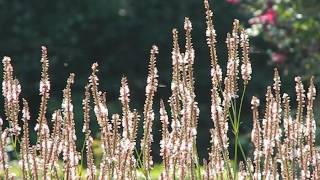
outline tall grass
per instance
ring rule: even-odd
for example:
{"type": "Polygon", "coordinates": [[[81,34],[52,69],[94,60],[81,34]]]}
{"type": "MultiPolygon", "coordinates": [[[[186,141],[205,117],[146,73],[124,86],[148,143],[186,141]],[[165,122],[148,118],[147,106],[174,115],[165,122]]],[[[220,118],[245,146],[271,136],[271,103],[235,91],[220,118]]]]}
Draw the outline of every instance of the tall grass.
{"type": "MultiPolygon", "coordinates": [[[[213,23],[213,14],[210,9],[208,1],[204,0],[207,28],[205,33],[211,61],[211,119],[214,127],[210,130],[211,136],[211,146],[208,159],[200,162],[196,149],[198,116],[200,112],[194,89],[194,81],[193,66],[195,58],[195,54],[192,42],[192,25],[189,18],[185,18],[184,26],[185,34],[185,51],[181,53],[178,30],[173,28],[172,68],[171,95],[169,99],[160,101],[160,118],[162,125],[162,139],[160,143],[163,168],[158,179],[297,179],[320,179],[320,153],[319,148],[315,146],[315,121],[313,111],[313,105],[316,92],[313,78],[311,78],[309,87],[306,93],[300,77],[295,78],[296,99],[297,109],[295,115],[291,112],[289,95],[281,92],[281,81],[277,70],[275,69],[273,86],[268,86],[264,103],[263,117],[258,114],[263,111],[259,109],[260,101],[257,97],[252,97],[251,105],[253,126],[251,140],[254,147],[254,153],[246,155],[239,140],[239,130],[244,96],[250,80],[252,71],[249,56],[249,40],[246,31],[240,27],[238,19],[234,21],[232,32],[227,34],[226,44],[228,49],[228,61],[224,76],[216,52],[216,35],[213,23]],[[234,161],[230,160],[228,132],[234,133],[234,161]],[[238,164],[238,151],[243,157],[244,161],[238,164]]],[[[153,142],[152,127],[155,118],[154,107],[154,97],[157,91],[158,83],[157,57],[158,49],[155,45],[151,47],[143,113],[139,115],[138,110],[130,108],[130,91],[126,76],[122,78],[119,97],[122,107],[121,114],[108,114],[106,92],[99,89],[98,64],[94,63],[85,90],[83,101],[83,132],[85,136],[85,143],[80,150],[76,148],[76,133],[72,97],[72,90],[75,74],[71,73],[66,82],[61,107],[52,114],[50,124],[47,108],[51,90],[48,71],[49,65],[47,48],[42,46],[42,70],[39,91],[41,98],[40,107],[35,130],[37,134],[37,140],[35,144],[30,143],[29,134],[31,130],[29,126],[30,117],[27,98],[20,98],[21,86],[15,77],[10,57],[3,57],[3,73],[2,92],[4,99],[5,121],[9,121],[6,127],[1,118],[0,125],[0,164],[1,176],[5,179],[91,179],[152,179],[151,171],[154,166],[151,154],[151,146],[153,142]],[[93,149],[94,140],[89,126],[92,119],[89,113],[92,109],[99,126],[101,135],[98,139],[101,143],[102,157],[97,164],[94,160],[96,156],[93,149]],[[140,145],[141,149],[137,149],[137,130],[139,122],[143,123],[143,135],[140,145]],[[11,145],[15,151],[19,164],[13,164],[8,157],[8,149],[11,145]],[[53,123],[53,127],[48,126],[53,123]]]]}

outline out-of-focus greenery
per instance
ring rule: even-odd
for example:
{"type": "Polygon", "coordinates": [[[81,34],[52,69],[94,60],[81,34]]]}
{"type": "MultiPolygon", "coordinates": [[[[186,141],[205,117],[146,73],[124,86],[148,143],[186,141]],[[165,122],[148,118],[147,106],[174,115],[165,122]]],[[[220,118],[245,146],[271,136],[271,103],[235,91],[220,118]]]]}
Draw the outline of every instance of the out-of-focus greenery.
{"type": "MultiPolygon", "coordinates": [[[[276,14],[272,15],[275,23],[271,24],[267,22],[263,23],[253,23],[250,29],[255,29],[256,35],[271,45],[266,49],[270,55],[270,59],[282,69],[285,75],[301,75],[305,78],[308,78],[312,75],[319,76],[320,72],[318,68],[320,64],[320,16],[319,12],[320,8],[320,3],[316,0],[305,1],[301,0],[294,1],[286,0],[276,0],[274,1],[259,0],[255,1],[250,1],[243,3],[243,6],[251,12],[253,17],[260,17],[267,14],[267,10],[274,10],[276,14]]],[[[319,77],[315,81],[320,82],[319,77]]]]}
{"type": "MultiPolygon", "coordinates": [[[[316,87],[319,87],[320,77],[320,73],[319,69],[320,65],[320,12],[320,1],[316,0],[308,0],[310,1],[298,0],[294,1],[288,0],[246,0],[239,4],[251,17],[248,22],[249,22],[248,29],[252,36],[251,39],[258,42],[254,44],[255,51],[261,52],[268,55],[268,65],[275,66],[280,70],[283,82],[282,89],[290,93],[293,98],[295,95],[293,81],[293,76],[301,76],[306,83],[309,80],[311,76],[315,76],[316,87]],[[261,19],[266,21],[257,22],[261,19]]],[[[315,111],[315,115],[317,124],[317,130],[320,126],[320,120],[319,122],[320,115],[319,111],[315,111]]],[[[315,109],[320,108],[319,101],[315,101],[315,109]]],[[[320,138],[317,138],[316,142],[320,145],[320,138]]],[[[319,129],[316,134],[320,134],[319,129]]]]}
{"type": "MultiPolygon", "coordinates": [[[[62,94],[66,78],[71,71],[76,73],[75,84],[73,91],[73,96],[77,133],[78,139],[83,140],[82,127],[82,111],[81,102],[92,62],[99,62],[101,86],[107,93],[108,106],[110,114],[121,110],[118,98],[120,81],[122,76],[128,76],[129,84],[131,90],[132,106],[141,112],[144,100],[144,87],[146,83],[147,63],[150,47],[154,44],[158,45],[160,51],[158,63],[161,87],[158,91],[155,108],[157,112],[160,97],[167,100],[170,95],[171,53],[172,42],[171,33],[172,28],[177,27],[180,31],[181,46],[184,44],[183,33],[183,22],[185,15],[191,18],[193,25],[193,40],[196,53],[195,67],[197,99],[201,110],[198,132],[198,143],[200,159],[206,157],[209,146],[209,128],[213,127],[210,118],[210,82],[209,55],[205,39],[205,15],[202,1],[196,0],[143,0],[139,1],[125,0],[66,1],[62,0],[48,1],[33,0],[29,1],[22,1],[0,0],[0,56],[8,55],[12,57],[16,75],[22,86],[22,96],[29,101],[32,119],[34,127],[39,107],[40,97],[38,93],[40,76],[40,48],[43,44],[48,47],[50,64],[51,94],[48,111],[51,113],[61,106],[62,94]]],[[[312,17],[319,9],[319,1],[313,0],[309,6],[305,6],[306,1],[299,1],[295,4],[285,0],[277,4],[276,10],[279,15],[277,26],[269,28],[267,33],[263,27],[258,35],[251,39],[252,48],[251,55],[254,76],[248,87],[248,93],[244,103],[244,113],[240,131],[245,134],[240,141],[248,148],[248,133],[251,129],[251,117],[249,103],[252,94],[263,94],[266,86],[271,83],[274,64],[270,64],[270,55],[268,49],[286,51],[289,58],[280,66],[290,68],[305,61],[317,63],[319,58],[319,52],[304,54],[311,47],[318,47],[307,43],[319,44],[318,17],[312,17]],[[295,11],[303,15],[301,19],[294,18],[295,11]],[[280,34],[283,45],[279,45],[280,41],[280,34]],[[292,6],[291,11],[286,9],[292,6]],[[296,42],[297,37],[300,41],[296,42]]],[[[215,26],[218,36],[218,56],[223,68],[227,59],[225,40],[227,34],[231,29],[233,19],[237,18],[242,22],[244,27],[252,27],[247,21],[255,15],[253,12],[264,9],[266,1],[241,1],[236,3],[221,0],[212,2],[213,6],[215,26]],[[247,9],[252,11],[243,11],[247,9]]],[[[157,117],[154,124],[154,145],[153,149],[155,160],[159,161],[160,122],[157,117]]],[[[92,122],[91,126],[94,134],[98,132],[98,125],[92,122]]],[[[316,72],[315,64],[309,64],[310,72],[316,72]]],[[[289,88],[293,90],[293,82],[289,88]]],[[[79,150],[83,144],[78,144],[79,150]]],[[[46,114],[49,119],[52,115],[46,114]]]]}

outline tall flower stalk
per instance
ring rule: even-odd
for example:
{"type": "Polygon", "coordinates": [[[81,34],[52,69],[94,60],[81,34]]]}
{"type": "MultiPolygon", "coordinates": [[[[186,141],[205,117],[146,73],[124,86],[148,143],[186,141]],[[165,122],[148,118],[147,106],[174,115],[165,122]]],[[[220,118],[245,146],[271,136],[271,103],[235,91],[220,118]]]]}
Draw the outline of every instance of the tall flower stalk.
{"type": "Polygon", "coordinates": [[[143,162],[143,168],[144,174],[146,178],[150,179],[150,171],[153,164],[153,161],[151,155],[151,145],[153,141],[152,130],[152,126],[154,119],[153,103],[155,92],[157,91],[158,83],[158,71],[156,67],[156,54],[158,54],[158,48],[157,46],[153,46],[150,52],[149,71],[148,70],[147,84],[145,89],[146,95],[146,99],[145,99],[143,115],[144,115],[144,127],[143,125],[144,133],[143,138],[141,142],[141,147],[143,162]]]}

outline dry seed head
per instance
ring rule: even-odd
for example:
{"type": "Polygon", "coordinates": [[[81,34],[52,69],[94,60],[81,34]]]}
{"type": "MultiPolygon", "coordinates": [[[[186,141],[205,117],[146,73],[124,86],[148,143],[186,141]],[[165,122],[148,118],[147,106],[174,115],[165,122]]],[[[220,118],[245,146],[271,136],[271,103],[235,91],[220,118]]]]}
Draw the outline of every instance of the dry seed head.
{"type": "Polygon", "coordinates": [[[208,42],[211,42],[216,43],[215,38],[210,39],[212,38],[210,37],[216,37],[216,32],[213,25],[212,21],[213,13],[210,9],[210,8],[209,4],[207,0],[204,1],[204,2],[206,13],[206,22],[207,26],[206,33],[207,38],[210,38],[208,39],[207,40],[208,44],[212,44],[208,42]],[[214,41],[209,41],[209,40],[213,40],[214,41]]]}
{"type": "Polygon", "coordinates": [[[5,56],[2,61],[3,65],[3,75],[2,90],[3,96],[6,98],[4,99],[10,102],[12,98],[11,99],[11,94],[10,92],[11,86],[13,79],[13,74],[12,76],[13,70],[11,63],[11,58],[6,56],[5,56]]]}
{"type": "Polygon", "coordinates": [[[156,54],[158,54],[158,47],[154,45],[153,44],[151,51],[150,50],[151,55],[150,56],[149,71],[147,79],[146,94],[152,94],[157,91],[158,81],[157,79],[158,75],[158,71],[156,67],[156,54]]]}
{"type": "Polygon", "coordinates": [[[122,120],[123,128],[123,137],[128,138],[129,138],[132,130],[132,114],[130,110],[129,104],[130,100],[130,91],[128,85],[126,76],[121,79],[120,95],[119,99],[120,99],[122,106],[123,115],[122,120]]]}
{"type": "MultiPolygon", "coordinates": [[[[47,105],[49,98],[50,84],[48,72],[49,65],[47,49],[46,47],[42,46],[41,49],[42,53],[41,58],[42,68],[41,75],[41,79],[39,85],[39,89],[41,97],[41,100],[39,114],[37,120],[38,123],[36,124],[35,129],[38,133],[39,138],[38,139],[38,146],[40,146],[40,149],[42,157],[46,157],[45,152],[47,147],[47,141],[49,130],[47,123],[46,115],[47,111],[47,105]]],[[[45,161],[45,158],[42,159],[45,161]]]]}
{"type": "MultiPolygon", "coordinates": [[[[314,113],[313,111],[314,105],[313,105],[316,94],[316,89],[314,83],[314,77],[311,77],[310,80],[310,84],[308,90],[307,97],[308,101],[307,106],[306,123],[305,136],[307,136],[308,147],[313,148],[313,144],[315,139],[316,127],[316,125],[314,117],[314,113]]],[[[312,149],[311,150],[312,152],[312,149]]]]}
{"type": "Polygon", "coordinates": [[[97,70],[98,66],[98,63],[96,62],[97,63],[93,63],[91,68],[93,72],[94,73],[98,72],[98,68],[97,70]]]}
{"type": "Polygon", "coordinates": [[[310,99],[314,99],[316,95],[316,89],[314,83],[314,77],[313,75],[310,79],[310,84],[309,89],[307,94],[307,98],[310,99]]]}
{"type": "Polygon", "coordinates": [[[175,29],[172,30],[173,37],[173,41],[172,58],[172,74],[171,89],[173,93],[176,93],[178,91],[180,78],[180,62],[182,62],[182,56],[180,52],[180,49],[178,39],[178,31],[175,29]]]}
{"type": "Polygon", "coordinates": [[[49,65],[47,49],[45,46],[42,46],[41,49],[42,53],[41,60],[40,60],[42,64],[42,68],[40,84],[39,88],[40,94],[41,95],[42,95],[49,92],[50,90],[50,84],[48,72],[49,65]]]}
{"type": "Polygon", "coordinates": [[[82,132],[86,132],[84,133],[89,134],[89,130],[90,116],[90,112],[89,114],[90,108],[90,85],[86,85],[85,87],[85,91],[84,98],[82,103],[83,107],[83,113],[84,119],[83,128],[82,132]]]}
{"type": "Polygon", "coordinates": [[[2,62],[4,65],[4,70],[7,71],[11,71],[12,73],[13,69],[11,65],[11,58],[7,56],[4,56],[2,62]]]}
{"type": "Polygon", "coordinates": [[[67,81],[67,83],[72,84],[74,83],[74,79],[75,75],[74,73],[70,73],[70,75],[67,81]]]}
{"type": "Polygon", "coordinates": [[[70,73],[70,74],[67,80],[67,84],[65,89],[63,91],[64,101],[63,99],[62,107],[65,111],[70,112],[74,111],[73,110],[73,106],[71,102],[71,86],[74,82],[74,78],[75,74],[74,73],[70,73]]]}
{"type": "Polygon", "coordinates": [[[158,47],[155,45],[153,45],[151,50],[151,54],[158,54],[159,52],[158,51],[158,47]]]}
{"type": "Polygon", "coordinates": [[[168,134],[167,129],[169,124],[167,112],[165,109],[165,106],[163,100],[161,100],[160,103],[160,119],[162,123],[163,126],[162,130],[162,134],[163,136],[167,136],[167,132],[168,134]]]}
{"type": "Polygon", "coordinates": [[[296,86],[295,84],[296,96],[298,105],[297,109],[296,118],[297,122],[299,122],[303,120],[303,109],[305,105],[305,92],[304,87],[301,80],[301,77],[297,76],[299,77],[295,77],[296,86]]]}
{"type": "Polygon", "coordinates": [[[193,67],[195,56],[195,51],[193,47],[192,40],[191,32],[192,28],[191,21],[188,19],[190,18],[185,18],[185,27],[186,25],[185,31],[186,29],[185,38],[186,38],[185,49],[186,49],[183,58],[183,64],[184,62],[182,69],[185,68],[185,70],[182,70],[182,79],[185,79],[185,81],[187,84],[185,85],[189,92],[193,94],[190,96],[195,96],[195,94],[193,92],[194,86],[193,67]]]}
{"type": "Polygon", "coordinates": [[[10,102],[12,98],[11,92],[11,88],[13,79],[13,69],[11,63],[11,58],[6,56],[5,56],[2,61],[3,65],[3,76],[2,89],[2,93],[5,98],[8,102],[10,102]]]}
{"type": "Polygon", "coordinates": [[[253,96],[251,101],[251,105],[254,107],[258,107],[260,105],[260,101],[257,97],[253,96]]]}
{"type": "Polygon", "coordinates": [[[130,101],[130,91],[128,85],[126,76],[125,78],[124,76],[121,80],[120,95],[119,100],[123,103],[121,104],[129,103],[130,101]]]}
{"type": "Polygon", "coordinates": [[[47,48],[44,46],[42,46],[41,49],[42,54],[41,56],[41,60],[40,60],[42,64],[42,73],[41,77],[44,79],[48,79],[48,69],[49,65],[48,56],[47,48]]]}
{"type": "Polygon", "coordinates": [[[29,109],[27,101],[24,98],[23,100],[23,108],[22,113],[23,113],[22,117],[23,125],[23,132],[22,143],[20,144],[21,148],[22,164],[24,176],[24,177],[28,176],[24,173],[26,172],[30,170],[31,170],[29,166],[29,157],[28,159],[29,153],[29,128],[28,124],[30,119],[29,109]]]}
{"type": "Polygon", "coordinates": [[[17,136],[19,133],[21,128],[19,126],[18,121],[18,117],[20,110],[19,99],[21,91],[21,87],[19,82],[18,80],[13,78],[13,68],[11,64],[11,60],[10,58],[5,56],[3,59],[3,74],[2,91],[4,98],[4,108],[7,119],[10,123],[12,128],[9,130],[11,131],[17,136]]]}
{"type": "Polygon", "coordinates": [[[176,66],[176,64],[180,62],[182,57],[181,57],[179,44],[178,39],[178,33],[177,29],[173,29],[172,32],[173,38],[173,42],[172,57],[172,65],[175,66],[176,66]]]}
{"type": "Polygon", "coordinates": [[[191,31],[192,30],[192,26],[191,22],[188,17],[185,17],[184,25],[184,29],[187,31],[191,31]]]}
{"type": "Polygon", "coordinates": [[[279,109],[280,111],[281,97],[280,92],[281,82],[278,70],[275,67],[274,72],[274,76],[273,80],[274,80],[273,88],[275,92],[275,97],[277,102],[278,102],[279,109]]]}
{"type": "Polygon", "coordinates": [[[217,88],[219,84],[222,80],[222,71],[217,61],[218,61],[217,57],[216,48],[216,33],[212,20],[213,13],[210,9],[209,3],[208,0],[204,0],[205,9],[206,13],[206,26],[207,24],[206,30],[207,44],[209,48],[210,52],[211,66],[211,71],[212,85],[213,87],[211,88],[217,88]]]}
{"type": "MultiPolygon", "coordinates": [[[[91,68],[92,70],[92,72],[89,78],[89,82],[91,86],[93,92],[94,91],[99,91],[96,89],[99,84],[98,82],[99,80],[96,74],[98,71],[98,63],[93,63],[91,68]]],[[[95,99],[95,96],[94,97],[95,99]]]]}
{"type": "Polygon", "coordinates": [[[157,91],[158,82],[157,77],[158,79],[158,72],[156,66],[156,54],[158,54],[158,50],[157,46],[153,45],[151,50],[150,53],[149,71],[148,73],[146,89],[146,97],[144,105],[144,133],[143,138],[141,142],[141,148],[143,156],[143,160],[144,170],[148,175],[149,177],[150,170],[153,163],[152,158],[151,154],[150,156],[151,150],[151,144],[153,141],[152,129],[152,125],[154,120],[153,103],[154,96],[156,91],[157,91]]]}
{"type": "Polygon", "coordinates": [[[245,30],[241,30],[241,36],[240,34],[241,39],[242,55],[242,61],[241,70],[242,78],[244,82],[245,85],[248,84],[248,81],[251,80],[251,76],[252,72],[251,63],[249,57],[249,41],[247,33],[246,34],[245,30]]]}
{"type": "MultiPolygon", "coordinates": [[[[238,51],[238,34],[234,32],[231,34],[227,33],[227,38],[226,40],[228,51],[227,73],[227,74],[229,86],[229,91],[231,95],[233,98],[237,97],[238,86],[237,83],[239,69],[238,71],[239,64],[238,51]]],[[[236,27],[235,25],[234,29],[236,27]]]]}
{"type": "MultiPolygon", "coordinates": [[[[98,71],[97,66],[98,68],[98,63],[94,63],[91,68],[92,68],[92,72],[89,78],[89,83],[91,87],[91,91],[94,102],[94,111],[97,118],[98,123],[101,128],[105,127],[106,125],[107,118],[108,114],[108,110],[105,103],[105,94],[102,93],[98,88],[99,83],[99,79],[96,74],[98,71]]],[[[103,128],[106,129],[108,128],[103,128]]]]}
{"type": "Polygon", "coordinates": [[[261,147],[261,139],[262,141],[261,134],[261,129],[260,125],[259,116],[258,107],[260,103],[259,99],[257,97],[253,96],[251,102],[252,108],[251,106],[253,117],[253,128],[251,134],[251,140],[253,143],[255,148],[254,149],[254,162],[256,166],[255,170],[254,177],[258,179],[261,175],[260,170],[260,165],[261,147]]]}
{"type": "Polygon", "coordinates": [[[77,177],[76,170],[80,157],[80,156],[76,149],[76,142],[77,138],[75,133],[75,124],[74,120],[73,107],[71,93],[71,86],[74,82],[74,74],[72,73],[71,72],[67,80],[67,84],[64,90],[63,91],[63,99],[62,106],[64,118],[64,122],[62,131],[63,133],[63,141],[62,139],[63,145],[63,159],[65,162],[65,177],[67,180],[69,176],[72,177],[77,177]]]}
{"type": "Polygon", "coordinates": [[[96,170],[96,166],[94,165],[93,152],[93,147],[92,149],[93,143],[93,138],[91,137],[89,137],[86,141],[87,158],[87,178],[89,179],[93,179],[91,180],[95,179],[96,170]]]}
{"type": "Polygon", "coordinates": [[[22,116],[24,120],[28,121],[30,118],[29,110],[27,101],[24,99],[23,100],[23,111],[22,109],[23,116],[22,116]]]}
{"type": "Polygon", "coordinates": [[[290,107],[290,98],[288,94],[286,93],[284,93],[282,97],[283,99],[284,113],[283,120],[285,136],[288,138],[288,134],[290,133],[291,135],[290,128],[291,127],[293,122],[292,123],[292,119],[290,113],[291,113],[290,110],[291,110],[290,107]]]}
{"type": "Polygon", "coordinates": [[[232,36],[236,39],[234,40],[238,40],[238,36],[239,26],[240,28],[239,24],[239,20],[235,19],[234,20],[233,25],[232,36]]]}

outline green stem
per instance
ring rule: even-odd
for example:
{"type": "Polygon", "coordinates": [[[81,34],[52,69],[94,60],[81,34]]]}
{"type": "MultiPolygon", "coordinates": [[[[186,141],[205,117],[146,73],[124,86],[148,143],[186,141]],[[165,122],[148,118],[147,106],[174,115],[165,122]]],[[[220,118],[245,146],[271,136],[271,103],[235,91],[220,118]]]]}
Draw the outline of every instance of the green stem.
{"type": "Polygon", "coordinates": [[[196,170],[196,175],[198,176],[197,179],[201,179],[201,172],[199,163],[199,159],[196,146],[196,139],[195,137],[193,145],[194,149],[193,155],[195,160],[196,170]]]}
{"type": "Polygon", "coordinates": [[[237,167],[237,152],[238,146],[237,148],[238,140],[238,136],[239,124],[238,126],[239,120],[237,118],[237,112],[235,106],[236,108],[236,104],[235,101],[232,100],[231,103],[232,113],[233,117],[232,119],[230,115],[230,118],[233,125],[233,133],[235,138],[234,141],[234,154],[233,171],[234,177],[236,180],[237,169],[236,171],[237,167]]]}
{"type": "Polygon", "coordinates": [[[240,142],[241,141],[238,141],[239,145],[239,148],[241,152],[244,159],[245,159],[245,163],[249,172],[250,176],[250,179],[253,179],[253,175],[249,166],[249,165],[246,160],[247,160],[247,159],[242,146],[240,142]]]}
{"type": "Polygon", "coordinates": [[[13,136],[15,137],[11,136],[11,139],[15,154],[16,157],[19,161],[19,154],[17,150],[17,140],[20,145],[20,143],[19,139],[15,136],[13,136]]]}
{"type": "Polygon", "coordinates": [[[81,154],[81,161],[79,171],[79,175],[81,178],[82,173],[83,161],[84,157],[84,153],[86,141],[86,137],[85,139],[82,147],[81,154]]]}
{"type": "Polygon", "coordinates": [[[237,143],[239,142],[238,137],[238,132],[236,132],[235,137],[235,150],[234,157],[235,155],[234,160],[234,176],[236,180],[237,178],[237,165],[238,157],[237,156],[238,152],[238,148],[237,143]]]}
{"type": "Polygon", "coordinates": [[[243,104],[244,97],[246,90],[247,85],[244,85],[244,86],[241,98],[239,110],[237,120],[238,118],[238,125],[240,122],[241,113],[243,104]]]}
{"type": "Polygon", "coordinates": [[[143,164],[141,160],[141,152],[140,154],[135,146],[135,152],[137,156],[137,159],[139,168],[143,169],[141,168],[143,168],[143,164]]]}
{"type": "MultiPolygon", "coordinates": [[[[236,107],[236,103],[237,102],[233,101],[231,103],[233,114],[233,120],[236,122],[233,122],[233,131],[235,138],[234,143],[235,147],[234,152],[234,177],[236,178],[237,167],[238,155],[238,144],[240,144],[241,148],[242,149],[241,143],[239,141],[239,132],[240,122],[242,107],[247,85],[244,85],[241,97],[238,113],[236,107]]],[[[246,160],[245,156],[242,157],[244,158],[246,162],[246,160]]],[[[245,154],[243,153],[242,153],[243,155],[245,154]]]]}

